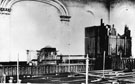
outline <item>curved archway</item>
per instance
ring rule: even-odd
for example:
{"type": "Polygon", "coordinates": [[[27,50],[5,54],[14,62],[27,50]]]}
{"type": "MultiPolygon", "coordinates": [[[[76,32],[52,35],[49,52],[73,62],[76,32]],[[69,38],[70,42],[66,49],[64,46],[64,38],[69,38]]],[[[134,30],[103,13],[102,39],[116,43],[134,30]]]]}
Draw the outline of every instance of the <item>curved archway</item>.
{"type": "Polygon", "coordinates": [[[58,0],[1,0],[0,5],[1,9],[0,10],[2,13],[3,11],[10,12],[11,10],[13,5],[19,2],[26,1],[34,1],[43,3],[48,4],[54,7],[59,11],[60,15],[65,16],[69,16],[69,14],[67,8],[58,0]]]}

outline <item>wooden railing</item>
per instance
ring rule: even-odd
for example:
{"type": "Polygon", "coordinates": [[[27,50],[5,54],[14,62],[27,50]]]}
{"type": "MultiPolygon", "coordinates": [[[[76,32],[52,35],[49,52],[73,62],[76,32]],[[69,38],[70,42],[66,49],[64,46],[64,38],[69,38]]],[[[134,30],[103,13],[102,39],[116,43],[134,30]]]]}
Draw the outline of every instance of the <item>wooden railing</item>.
{"type": "Polygon", "coordinates": [[[127,66],[131,66],[132,69],[135,69],[135,59],[133,58],[123,58],[122,61],[122,67],[124,70],[127,66]]]}
{"type": "MultiPolygon", "coordinates": [[[[32,66],[20,66],[19,69],[19,74],[22,75],[40,75],[49,74],[60,73],[69,72],[67,71],[74,72],[85,72],[86,66],[85,64],[70,64],[70,71],[69,69],[69,65],[67,64],[61,64],[59,65],[48,65],[32,66]]],[[[112,60],[112,69],[116,68],[114,67],[120,67],[118,68],[122,70],[126,69],[128,63],[134,70],[135,68],[135,59],[131,58],[122,58],[117,64],[113,62],[117,62],[114,60],[112,60]]],[[[15,66],[2,66],[2,68],[0,68],[0,72],[4,73],[7,75],[5,76],[10,76],[17,75],[17,67],[15,66]]],[[[94,64],[90,64],[89,67],[89,71],[94,70],[94,64]]]]}
{"type": "MultiPolygon", "coordinates": [[[[20,66],[19,69],[19,74],[22,75],[42,75],[46,74],[61,73],[68,72],[69,70],[69,65],[70,67],[70,72],[85,72],[85,66],[87,65],[83,64],[69,64],[71,65],[66,64],[63,64],[59,65],[47,65],[33,66],[20,66]]],[[[3,66],[2,70],[4,74],[5,72],[6,76],[10,76],[17,75],[17,67],[15,66],[3,66]]],[[[90,64],[89,67],[89,71],[90,71],[94,69],[94,65],[92,64],[90,64]]]]}
{"type": "Polygon", "coordinates": [[[117,64],[116,62],[116,59],[112,59],[112,69],[117,68],[122,69],[120,70],[124,70],[128,67],[132,67],[130,68],[135,69],[135,58],[124,58],[117,60],[117,64]]]}

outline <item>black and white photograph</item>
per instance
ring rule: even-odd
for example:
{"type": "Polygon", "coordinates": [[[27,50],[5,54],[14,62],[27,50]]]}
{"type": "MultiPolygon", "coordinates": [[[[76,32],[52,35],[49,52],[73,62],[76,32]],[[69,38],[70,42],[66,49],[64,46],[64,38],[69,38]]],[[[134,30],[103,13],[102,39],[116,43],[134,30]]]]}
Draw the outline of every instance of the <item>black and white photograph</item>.
{"type": "Polygon", "coordinates": [[[38,84],[42,83],[45,84],[135,84],[135,20],[135,0],[0,0],[0,83],[5,84],[7,83],[12,84],[22,84],[20,83],[31,84],[33,83],[38,84]]]}

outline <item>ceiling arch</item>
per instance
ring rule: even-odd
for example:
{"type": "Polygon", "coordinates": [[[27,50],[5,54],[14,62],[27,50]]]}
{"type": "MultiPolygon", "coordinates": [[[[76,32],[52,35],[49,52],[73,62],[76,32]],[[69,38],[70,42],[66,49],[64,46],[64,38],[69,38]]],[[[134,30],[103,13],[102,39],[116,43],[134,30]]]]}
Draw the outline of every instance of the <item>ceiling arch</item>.
{"type": "Polygon", "coordinates": [[[5,13],[2,14],[6,13],[10,13],[12,8],[14,5],[15,4],[19,2],[26,1],[34,1],[43,3],[48,4],[54,7],[59,11],[61,17],[62,16],[69,16],[68,10],[67,9],[64,5],[63,3],[58,0],[1,0],[0,5],[0,11],[5,13]]]}

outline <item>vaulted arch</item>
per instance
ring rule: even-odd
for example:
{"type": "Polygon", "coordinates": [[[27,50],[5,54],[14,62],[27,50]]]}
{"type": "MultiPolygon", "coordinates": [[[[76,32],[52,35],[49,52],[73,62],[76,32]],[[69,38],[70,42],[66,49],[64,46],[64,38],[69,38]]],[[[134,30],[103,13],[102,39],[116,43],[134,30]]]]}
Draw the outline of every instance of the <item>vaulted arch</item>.
{"type": "Polygon", "coordinates": [[[54,7],[59,11],[61,17],[62,16],[69,16],[69,14],[67,8],[58,0],[1,0],[0,5],[0,9],[1,7],[0,11],[3,12],[11,12],[11,10],[14,4],[19,3],[17,2],[28,1],[34,1],[43,3],[48,4],[54,7]]]}

